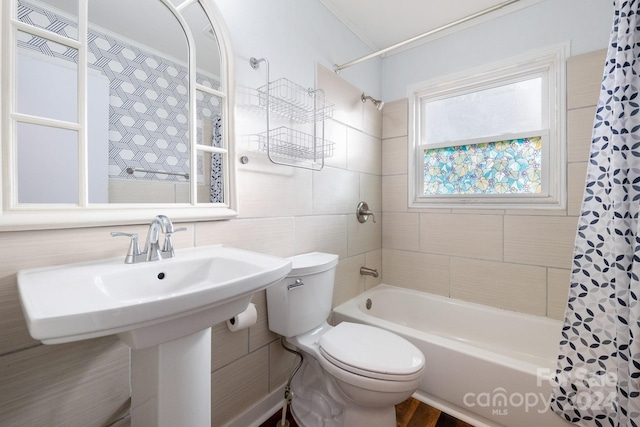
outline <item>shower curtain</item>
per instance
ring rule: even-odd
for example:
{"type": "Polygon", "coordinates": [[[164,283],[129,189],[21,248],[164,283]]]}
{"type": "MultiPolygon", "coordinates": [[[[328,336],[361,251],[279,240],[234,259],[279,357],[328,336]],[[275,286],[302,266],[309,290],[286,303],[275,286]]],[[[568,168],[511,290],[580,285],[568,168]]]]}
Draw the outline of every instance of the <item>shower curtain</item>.
{"type": "Polygon", "coordinates": [[[571,281],[550,408],[559,415],[580,426],[638,426],[640,422],[640,225],[640,57],[640,5],[638,1],[614,0],[614,21],[595,118],[585,192],[577,232],[571,276],[571,281]]]}
{"type": "MultiPolygon", "coordinates": [[[[213,153],[211,161],[211,177],[210,200],[211,203],[223,203],[224,199],[223,188],[224,188],[223,175],[223,163],[222,154],[217,153],[213,153]]],[[[222,119],[220,115],[217,115],[213,120],[213,127],[212,146],[220,148],[223,148],[222,139],[222,119]]]]}

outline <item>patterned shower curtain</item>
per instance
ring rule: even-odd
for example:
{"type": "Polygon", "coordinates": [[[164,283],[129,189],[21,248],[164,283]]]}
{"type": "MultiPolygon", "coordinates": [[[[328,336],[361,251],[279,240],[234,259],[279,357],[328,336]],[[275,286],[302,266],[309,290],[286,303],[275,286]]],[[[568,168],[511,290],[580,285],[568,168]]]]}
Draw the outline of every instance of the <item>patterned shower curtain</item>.
{"type": "MultiPolygon", "coordinates": [[[[215,203],[223,203],[224,199],[223,188],[224,190],[223,173],[223,161],[222,154],[214,153],[212,155],[211,168],[211,177],[210,202],[215,203]]],[[[220,115],[217,115],[213,120],[213,127],[212,146],[220,148],[223,148],[222,139],[222,119],[220,115]]]]}
{"type": "Polygon", "coordinates": [[[640,422],[640,146],[640,1],[614,0],[615,16],[595,119],[585,192],[578,227],[571,276],[571,283],[550,407],[559,415],[580,426],[638,426],[640,422]]]}

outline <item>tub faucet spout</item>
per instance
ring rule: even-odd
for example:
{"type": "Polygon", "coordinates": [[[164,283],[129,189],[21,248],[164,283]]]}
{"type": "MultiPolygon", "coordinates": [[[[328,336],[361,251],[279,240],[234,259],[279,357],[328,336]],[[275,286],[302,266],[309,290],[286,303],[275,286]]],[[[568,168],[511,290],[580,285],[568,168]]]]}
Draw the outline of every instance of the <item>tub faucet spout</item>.
{"type": "Polygon", "coordinates": [[[379,275],[377,271],[377,269],[373,269],[365,267],[361,267],[360,270],[360,274],[363,275],[368,275],[374,277],[378,277],[379,275]]]}

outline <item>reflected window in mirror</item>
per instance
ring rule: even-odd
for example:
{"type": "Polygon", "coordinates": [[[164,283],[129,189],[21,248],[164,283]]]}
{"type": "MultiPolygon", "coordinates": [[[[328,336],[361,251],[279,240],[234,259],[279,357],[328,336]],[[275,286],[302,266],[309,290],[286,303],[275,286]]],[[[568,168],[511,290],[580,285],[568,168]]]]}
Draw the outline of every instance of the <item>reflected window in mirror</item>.
{"type": "Polygon", "coordinates": [[[12,0],[11,4],[3,4],[3,25],[11,29],[2,44],[16,67],[3,65],[4,88],[16,86],[15,96],[4,104],[3,133],[4,193],[0,226],[8,213],[92,210],[125,208],[129,210],[155,208],[205,208],[209,213],[184,214],[185,218],[227,218],[235,216],[230,156],[232,129],[228,44],[220,42],[220,33],[226,35],[218,12],[210,0],[191,1],[167,0],[12,0]]]}

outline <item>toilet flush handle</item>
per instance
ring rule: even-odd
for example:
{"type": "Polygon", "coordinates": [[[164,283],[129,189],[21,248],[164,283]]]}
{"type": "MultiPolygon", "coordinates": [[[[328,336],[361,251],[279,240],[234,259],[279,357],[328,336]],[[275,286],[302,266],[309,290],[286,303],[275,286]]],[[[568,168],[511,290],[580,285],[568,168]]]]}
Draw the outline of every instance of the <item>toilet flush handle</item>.
{"type": "Polygon", "coordinates": [[[304,285],[304,283],[302,279],[298,278],[293,284],[289,284],[287,287],[287,290],[291,290],[299,287],[304,285]]]}

